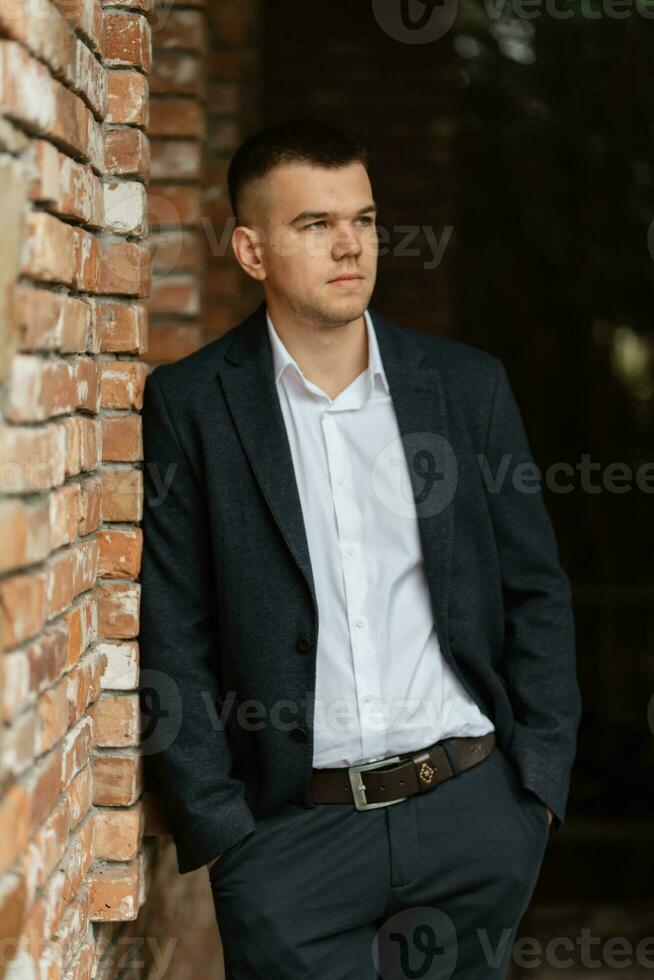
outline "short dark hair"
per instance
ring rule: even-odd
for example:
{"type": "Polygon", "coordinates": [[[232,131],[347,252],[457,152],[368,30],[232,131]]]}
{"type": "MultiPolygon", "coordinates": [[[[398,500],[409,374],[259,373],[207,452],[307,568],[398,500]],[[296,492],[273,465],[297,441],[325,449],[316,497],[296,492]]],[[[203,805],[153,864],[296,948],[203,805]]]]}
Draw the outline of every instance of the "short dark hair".
{"type": "Polygon", "coordinates": [[[231,204],[236,221],[240,223],[239,207],[244,187],[252,181],[263,177],[278,165],[289,163],[306,163],[330,169],[337,169],[358,161],[368,169],[368,150],[345,132],[329,123],[320,120],[298,118],[265,127],[254,133],[243,142],[232,157],[228,170],[227,181],[231,204]]]}

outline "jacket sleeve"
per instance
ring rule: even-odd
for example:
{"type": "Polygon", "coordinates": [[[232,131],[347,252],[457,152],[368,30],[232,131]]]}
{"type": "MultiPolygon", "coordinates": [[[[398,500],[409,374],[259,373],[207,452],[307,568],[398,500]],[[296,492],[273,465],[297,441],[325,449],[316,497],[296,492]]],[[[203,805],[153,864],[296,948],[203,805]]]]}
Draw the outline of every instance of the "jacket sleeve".
{"type": "Polygon", "coordinates": [[[524,785],[553,810],[552,830],[559,830],[564,820],[581,710],[581,700],[576,671],[576,641],[569,579],[559,563],[555,534],[543,500],[539,471],[535,467],[522,419],[504,365],[496,359],[496,374],[485,452],[487,471],[493,478],[493,486],[487,487],[489,504],[501,569],[505,624],[504,670],[514,711],[515,727],[508,751],[517,766],[524,785]]]}
{"type": "Polygon", "coordinates": [[[245,800],[243,783],[231,776],[231,750],[217,710],[219,691],[217,599],[212,565],[206,497],[177,435],[157,377],[158,367],[146,379],[142,412],[144,500],[140,614],[140,701],[142,724],[141,748],[146,773],[152,781],[170,825],[176,847],[179,873],[184,874],[204,865],[256,828],[254,818],[245,800]]]}

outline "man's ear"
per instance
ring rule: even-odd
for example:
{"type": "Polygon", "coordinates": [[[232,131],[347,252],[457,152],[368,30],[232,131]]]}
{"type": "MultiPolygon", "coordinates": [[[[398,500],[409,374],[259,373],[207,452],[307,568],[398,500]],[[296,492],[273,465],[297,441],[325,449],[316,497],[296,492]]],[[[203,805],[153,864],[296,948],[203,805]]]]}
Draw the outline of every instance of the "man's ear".
{"type": "Polygon", "coordinates": [[[261,229],[256,228],[245,225],[237,225],[233,231],[231,239],[231,246],[237,261],[243,270],[254,279],[262,282],[267,276],[262,259],[263,250],[262,246],[261,229]]]}

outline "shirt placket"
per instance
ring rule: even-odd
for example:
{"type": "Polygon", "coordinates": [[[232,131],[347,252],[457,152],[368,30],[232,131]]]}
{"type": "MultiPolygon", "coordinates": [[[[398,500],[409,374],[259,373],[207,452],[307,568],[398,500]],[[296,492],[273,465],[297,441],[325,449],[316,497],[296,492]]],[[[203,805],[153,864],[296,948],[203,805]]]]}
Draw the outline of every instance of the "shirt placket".
{"type": "Polygon", "coordinates": [[[357,718],[361,745],[361,758],[385,753],[385,727],[379,713],[382,692],[375,654],[372,625],[370,621],[369,587],[363,543],[363,518],[360,490],[356,485],[354,469],[341,433],[338,407],[331,407],[323,412],[322,421],[337,528],[340,564],[343,577],[348,628],[351,644],[353,675],[353,686],[356,702],[353,707],[357,718]]]}

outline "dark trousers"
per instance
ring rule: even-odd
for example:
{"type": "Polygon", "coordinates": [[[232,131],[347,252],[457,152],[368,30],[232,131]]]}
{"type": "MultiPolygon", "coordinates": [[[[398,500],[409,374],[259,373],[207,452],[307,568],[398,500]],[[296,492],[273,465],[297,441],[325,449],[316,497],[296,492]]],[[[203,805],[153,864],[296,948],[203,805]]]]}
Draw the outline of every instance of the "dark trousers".
{"type": "Polygon", "coordinates": [[[497,745],[487,758],[432,790],[379,809],[358,812],[351,804],[322,804],[311,810],[293,803],[258,821],[256,831],[226,851],[209,872],[228,980],[393,980],[449,978],[464,980],[498,980],[507,976],[515,934],[537,882],[549,833],[544,804],[522,785],[513,763],[497,745]]]}

